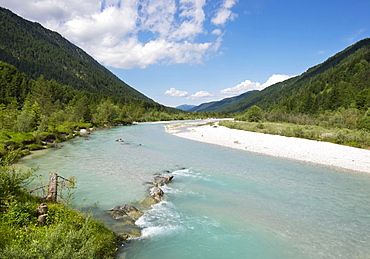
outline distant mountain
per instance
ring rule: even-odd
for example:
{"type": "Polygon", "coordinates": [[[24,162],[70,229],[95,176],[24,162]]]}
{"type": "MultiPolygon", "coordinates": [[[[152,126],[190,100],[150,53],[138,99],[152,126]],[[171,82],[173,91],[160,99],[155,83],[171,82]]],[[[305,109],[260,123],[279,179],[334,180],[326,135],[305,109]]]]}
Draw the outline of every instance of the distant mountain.
{"type": "Polygon", "coordinates": [[[341,107],[345,108],[354,107],[363,110],[370,108],[370,37],[358,42],[335,55],[324,62],[309,69],[301,75],[270,86],[259,92],[248,95],[241,95],[230,100],[225,99],[217,102],[203,104],[190,111],[236,112],[243,111],[252,106],[256,105],[265,110],[279,109],[286,112],[315,114],[324,112],[326,110],[335,110],[341,107]]]}
{"type": "Polygon", "coordinates": [[[20,17],[8,10],[0,7],[0,60],[13,65],[21,72],[25,73],[29,78],[36,79],[42,75],[48,80],[55,79],[58,83],[71,86],[78,90],[85,90],[89,92],[127,98],[133,98],[153,102],[152,100],[128,85],[95,60],[81,49],[68,41],[59,34],[43,27],[40,24],[28,21],[20,17]]]}
{"type": "Polygon", "coordinates": [[[219,101],[215,101],[201,104],[189,110],[191,112],[222,112],[226,111],[228,106],[240,100],[242,100],[248,96],[255,94],[259,92],[258,90],[252,90],[254,91],[249,91],[238,96],[223,99],[219,101]]]}
{"type": "Polygon", "coordinates": [[[185,104],[183,105],[177,106],[176,109],[185,110],[183,111],[188,111],[197,106],[193,105],[189,105],[185,104]]]}

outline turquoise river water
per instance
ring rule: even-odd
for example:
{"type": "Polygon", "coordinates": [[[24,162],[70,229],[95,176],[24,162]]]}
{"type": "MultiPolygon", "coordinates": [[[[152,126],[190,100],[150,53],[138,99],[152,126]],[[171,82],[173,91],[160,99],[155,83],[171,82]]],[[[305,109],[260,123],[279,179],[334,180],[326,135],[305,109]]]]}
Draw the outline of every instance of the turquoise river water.
{"type": "Polygon", "coordinates": [[[63,148],[37,152],[21,161],[25,166],[40,167],[39,173],[47,177],[51,171],[66,177],[75,176],[77,182],[74,203],[77,207],[86,208],[93,206],[92,212],[109,227],[115,229],[118,224],[105,215],[104,211],[126,203],[135,205],[148,196],[149,185],[144,183],[152,180],[154,174],[169,171],[174,175],[173,181],[164,188],[166,200],[151,207],[137,223],[143,229],[141,238],[131,240],[119,249],[116,258],[285,258],[370,258],[370,175],[347,171],[255,154],[187,140],[166,133],[163,124],[140,124],[135,126],[121,127],[92,133],[90,141],[79,138],[63,143],[63,148]],[[115,142],[120,137],[126,142],[115,142]]]}

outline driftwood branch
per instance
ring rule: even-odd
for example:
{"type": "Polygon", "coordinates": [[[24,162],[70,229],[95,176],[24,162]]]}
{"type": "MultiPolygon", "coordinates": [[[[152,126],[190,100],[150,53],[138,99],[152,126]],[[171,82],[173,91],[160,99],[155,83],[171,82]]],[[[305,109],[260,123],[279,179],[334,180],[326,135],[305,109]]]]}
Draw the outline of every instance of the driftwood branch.
{"type": "Polygon", "coordinates": [[[27,193],[30,193],[39,189],[45,188],[46,187],[50,185],[43,185],[45,186],[41,186],[27,191],[27,193]]]}
{"type": "Polygon", "coordinates": [[[72,180],[65,178],[61,176],[57,175],[58,178],[61,178],[67,181],[72,182],[74,182],[72,180]]]}

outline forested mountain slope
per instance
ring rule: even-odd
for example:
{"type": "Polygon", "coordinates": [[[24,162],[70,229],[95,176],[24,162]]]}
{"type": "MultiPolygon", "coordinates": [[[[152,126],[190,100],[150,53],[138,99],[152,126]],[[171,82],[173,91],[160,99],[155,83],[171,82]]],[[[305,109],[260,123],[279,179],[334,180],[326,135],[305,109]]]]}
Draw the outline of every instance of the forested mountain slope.
{"type": "Polygon", "coordinates": [[[252,90],[254,91],[249,91],[238,96],[226,98],[219,101],[215,101],[201,104],[189,110],[189,111],[194,112],[215,112],[213,111],[223,112],[229,105],[245,98],[248,96],[260,92],[257,90],[252,90]]]}
{"type": "Polygon", "coordinates": [[[42,75],[48,80],[54,79],[60,84],[65,85],[69,85],[78,90],[85,90],[89,92],[119,97],[132,98],[153,102],[152,100],[134,89],[122,81],[107,69],[78,47],[68,41],[59,34],[50,30],[46,29],[39,24],[28,21],[20,17],[8,10],[0,7],[0,60],[15,66],[20,72],[24,73],[30,78],[35,80],[42,75]]]}
{"type": "MultiPolygon", "coordinates": [[[[363,111],[370,107],[370,39],[368,38],[358,42],[320,64],[309,69],[301,75],[273,85],[259,92],[241,98],[212,110],[216,112],[238,112],[243,111],[255,104],[264,110],[279,110],[290,113],[298,113],[317,114],[329,110],[333,111],[339,108],[345,108],[353,107],[363,111]]],[[[211,111],[207,109],[203,111],[211,111]]]]}

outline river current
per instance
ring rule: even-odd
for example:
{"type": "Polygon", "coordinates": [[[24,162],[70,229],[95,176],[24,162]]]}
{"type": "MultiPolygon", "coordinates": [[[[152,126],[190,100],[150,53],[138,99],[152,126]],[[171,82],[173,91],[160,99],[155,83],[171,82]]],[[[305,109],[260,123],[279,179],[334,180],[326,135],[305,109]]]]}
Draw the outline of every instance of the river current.
{"type": "Polygon", "coordinates": [[[145,183],[151,181],[156,173],[170,172],[174,177],[171,183],[164,187],[165,200],[149,209],[136,223],[143,229],[141,237],[130,241],[119,249],[116,258],[289,258],[370,258],[370,175],[272,157],[187,140],[165,133],[164,124],[141,124],[133,126],[120,127],[92,133],[90,141],[80,138],[62,143],[63,148],[37,152],[21,160],[22,165],[41,168],[38,173],[47,179],[49,173],[54,172],[64,177],[74,176],[77,181],[73,203],[77,207],[84,209],[88,208],[109,227],[115,229],[117,223],[106,216],[104,211],[118,205],[129,204],[135,205],[148,196],[149,185],[145,183]],[[116,142],[121,137],[125,142],[116,142]]]}

